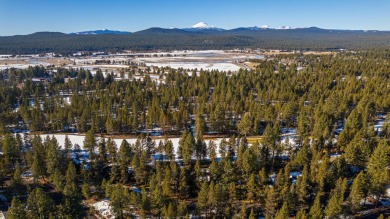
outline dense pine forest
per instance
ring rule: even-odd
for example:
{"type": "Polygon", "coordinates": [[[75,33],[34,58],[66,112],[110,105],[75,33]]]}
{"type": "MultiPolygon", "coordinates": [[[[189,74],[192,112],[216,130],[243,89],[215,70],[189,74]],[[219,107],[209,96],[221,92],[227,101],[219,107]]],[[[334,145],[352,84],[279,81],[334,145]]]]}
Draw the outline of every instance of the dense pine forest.
{"type": "Polygon", "coordinates": [[[258,65],[254,70],[243,69],[236,73],[226,72],[162,68],[142,68],[136,65],[130,65],[118,75],[97,70],[96,74],[84,69],[30,67],[26,69],[8,69],[0,72],[0,188],[0,210],[7,211],[8,218],[82,218],[96,213],[91,204],[100,200],[108,200],[115,218],[197,218],[323,218],[362,217],[369,214],[374,217],[390,212],[385,197],[389,195],[390,177],[390,70],[389,51],[370,51],[336,53],[332,55],[280,55],[252,61],[258,65]],[[42,133],[68,133],[85,133],[83,145],[74,144],[68,137],[61,148],[55,137],[41,137],[42,133]],[[118,146],[112,139],[119,136],[138,138],[134,145],[124,140],[118,146]],[[151,130],[157,130],[165,140],[157,144],[151,135],[151,130]],[[180,137],[176,153],[170,137],[180,137]],[[294,136],[286,136],[283,130],[296,130],[294,136]],[[223,138],[218,146],[212,139],[217,137],[223,138]],[[295,145],[281,139],[295,138],[295,145]],[[158,80],[152,79],[151,75],[158,76],[158,80]],[[379,119],[383,125],[377,127],[379,119]]]}

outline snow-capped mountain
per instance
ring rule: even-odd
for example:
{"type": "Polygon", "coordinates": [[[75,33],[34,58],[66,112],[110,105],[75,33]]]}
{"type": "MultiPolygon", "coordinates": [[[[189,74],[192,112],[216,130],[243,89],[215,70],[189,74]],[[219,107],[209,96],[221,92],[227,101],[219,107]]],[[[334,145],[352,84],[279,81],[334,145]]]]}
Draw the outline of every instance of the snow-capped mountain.
{"type": "Polygon", "coordinates": [[[271,27],[268,25],[263,25],[259,28],[264,29],[269,29],[271,27]]]}
{"type": "Polygon", "coordinates": [[[200,22],[196,24],[190,27],[192,28],[207,29],[213,29],[217,27],[208,24],[204,22],[200,22]]]}
{"type": "Polygon", "coordinates": [[[200,22],[194,25],[189,28],[183,28],[184,30],[195,31],[214,30],[218,30],[219,31],[224,30],[224,29],[213,26],[208,24],[204,22],[200,22]]]}
{"type": "Polygon", "coordinates": [[[82,35],[93,35],[110,34],[130,34],[131,32],[124,31],[120,31],[104,29],[102,30],[98,30],[86,31],[71,33],[69,34],[82,35]]]}
{"type": "Polygon", "coordinates": [[[276,29],[286,30],[292,29],[294,29],[290,26],[282,26],[276,29]]]}

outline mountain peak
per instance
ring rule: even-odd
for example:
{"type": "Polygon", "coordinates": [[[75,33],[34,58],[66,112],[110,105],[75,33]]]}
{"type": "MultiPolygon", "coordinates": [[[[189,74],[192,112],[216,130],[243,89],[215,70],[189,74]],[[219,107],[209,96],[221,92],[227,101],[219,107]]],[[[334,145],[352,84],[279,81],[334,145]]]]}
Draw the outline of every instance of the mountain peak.
{"type": "Polygon", "coordinates": [[[199,31],[203,32],[204,31],[208,32],[209,31],[221,31],[225,29],[220,28],[210,25],[205,22],[200,22],[188,28],[184,28],[181,30],[191,31],[195,32],[199,31]]]}
{"type": "Polygon", "coordinates": [[[204,28],[202,29],[216,28],[213,26],[211,26],[204,22],[200,22],[196,24],[191,27],[192,28],[204,28]]]}
{"type": "Polygon", "coordinates": [[[290,26],[282,26],[276,29],[281,29],[285,30],[294,29],[290,26]]]}
{"type": "Polygon", "coordinates": [[[196,24],[190,27],[192,28],[207,29],[213,29],[217,27],[208,24],[204,22],[200,22],[196,24]]]}

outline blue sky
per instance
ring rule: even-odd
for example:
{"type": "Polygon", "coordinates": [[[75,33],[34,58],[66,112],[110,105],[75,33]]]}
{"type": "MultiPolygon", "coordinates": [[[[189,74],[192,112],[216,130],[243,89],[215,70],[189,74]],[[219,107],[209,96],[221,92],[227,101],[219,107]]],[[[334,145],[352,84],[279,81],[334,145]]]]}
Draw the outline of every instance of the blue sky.
{"type": "Polygon", "coordinates": [[[330,29],[363,29],[390,30],[390,0],[384,0],[265,0],[151,0],[110,0],[105,1],[93,0],[0,0],[0,36],[23,34],[27,34],[40,31],[56,31],[68,33],[87,30],[104,29],[135,31],[146,29],[150,27],[162,27],[166,28],[175,27],[189,27],[200,21],[219,27],[228,29],[239,27],[260,26],[266,24],[272,27],[287,25],[294,27],[306,27],[315,26],[330,29]]]}

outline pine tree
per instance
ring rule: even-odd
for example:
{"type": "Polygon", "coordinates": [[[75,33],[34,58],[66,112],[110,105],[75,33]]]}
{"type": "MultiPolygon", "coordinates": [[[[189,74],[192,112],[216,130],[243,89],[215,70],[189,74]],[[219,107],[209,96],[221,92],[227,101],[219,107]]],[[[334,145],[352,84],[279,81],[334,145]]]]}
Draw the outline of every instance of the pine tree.
{"type": "Polygon", "coordinates": [[[211,211],[216,207],[217,203],[216,193],[215,189],[215,185],[213,181],[211,181],[210,185],[209,183],[208,192],[208,202],[209,210],[211,211]]]}
{"type": "Polygon", "coordinates": [[[107,145],[105,139],[106,138],[101,138],[98,146],[99,148],[99,157],[98,159],[101,164],[104,165],[107,163],[107,145]]]}
{"type": "Polygon", "coordinates": [[[251,174],[249,179],[248,180],[246,185],[247,189],[247,200],[251,201],[256,200],[256,194],[258,190],[256,183],[255,175],[253,174],[251,174]]]}
{"type": "Polygon", "coordinates": [[[361,208],[360,203],[362,199],[366,197],[368,184],[367,186],[367,184],[365,175],[363,171],[361,171],[354,180],[352,185],[351,187],[351,191],[349,195],[349,200],[351,204],[351,208],[353,212],[357,212],[361,208]]]}
{"type": "Polygon", "coordinates": [[[229,185],[228,191],[229,197],[229,203],[232,207],[234,204],[234,203],[237,199],[237,191],[236,186],[234,182],[231,182],[229,185]]]}
{"type": "Polygon", "coordinates": [[[40,156],[38,152],[35,151],[34,153],[34,157],[32,167],[32,174],[34,178],[34,179],[45,178],[46,174],[46,166],[43,161],[41,156],[40,156]]]}
{"type": "Polygon", "coordinates": [[[94,131],[93,129],[90,129],[86,134],[85,138],[83,144],[84,142],[84,147],[89,153],[89,154],[91,161],[94,157],[94,152],[97,144],[96,141],[94,131]]]}
{"type": "Polygon", "coordinates": [[[257,162],[258,158],[255,153],[253,147],[249,147],[251,148],[246,149],[244,153],[243,153],[241,165],[242,169],[243,170],[245,174],[244,176],[245,178],[249,178],[251,174],[252,174],[258,171],[257,166],[258,168],[258,164],[257,162]]]}
{"type": "Polygon", "coordinates": [[[306,219],[307,217],[307,215],[304,209],[300,209],[297,213],[295,217],[297,219],[306,219]]]}
{"type": "Polygon", "coordinates": [[[288,219],[289,217],[289,208],[286,202],[285,201],[282,207],[276,214],[275,219],[288,219]]]}
{"type": "Polygon", "coordinates": [[[180,196],[184,198],[190,197],[189,196],[189,192],[190,187],[188,183],[188,177],[189,171],[188,173],[187,167],[182,167],[180,170],[179,188],[180,196]]]}
{"type": "Polygon", "coordinates": [[[55,208],[53,200],[44,193],[44,192],[41,188],[37,188],[33,190],[32,190],[28,197],[27,202],[27,218],[44,218],[42,219],[48,218],[51,213],[55,212],[55,208]]]}
{"type": "Polygon", "coordinates": [[[111,202],[110,203],[112,207],[114,213],[116,217],[116,218],[123,219],[124,217],[124,210],[126,206],[130,203],[130,195],[127,189],[123,187],[120,185],[114,185],[110,197],[111,202]]]}
{"type": "Polygon", "coordinates": [[[21,170],[19,164],[19,162],[16,162],[15,167],[14,173],[12,178],[11,183],[12,188],[14,191],[14,195],[21,195],[22,191],[23,184],[22,186],[21,170]]]}
{"type": "Polygon", "coordinates": [[[63,214],[66,216],[75,218],[79,216],[81,207],[80,201],[81,199],[76,183],[76,170],[74,165],[72,161],[70,162],[69,163],[68,168],[66,172],[66,183],[64,187],[63,193],[64,197],[63,202],[63,214]]]}
{"type": "Polygon", "coordinates": [[[276,124],[272,127],[269,125],[268,124],[263,134],[263,136],[261,142],[264,148],[265,147],[270,148],[272,152],[272,160],[271,169],[273,170],[274,163],[275,159],[275,154],[277,151],[278,143],[280,139],[279,134],[279,126],[280,125],[276,124]]]}
{"type": "Polygon", "coordinates": [[[19,162],[16,162],[15,167],[14,173],[12,179],[12,184],[15,185],[20,185],[22,182],[21,174],[21,170],[20,167],[19,162]]]}
{"type": "Polygon", "coordinates": [[[171,202],[169,202],[168,206],[165,212],[165,218],[176,218],[176,205],[171,202]]]}
{"type": "Polygon", "coordinates": [[[115,164],[117,161],[117,146],[113,139],[111,138],[109,138],[107,142],[107,147],[111,164],[115,164]]]}
{"type": "Polygon", "coordinates": [[[339,195],[336,193],[335,193],[330,197],[327,207],[326,205],[325,213],[328,218],[336,218],[340,215],[342,211],[342,207],[339,202],[339,195]]]}
{"type": "Polygon", "coordinates": [[[166,197],[170,197],[172,193],[171,184],[171,172],[168,166],[165,169],[164,173],[164,177],[162,185],[163,195],[166,197]]]}
{"type": "Polygon", "coordinates": [[[55,171],[60,169],[61,163],[59,162],[65,161],[60,155],[59,150],[60,152],[60,148],[58,143],[56,139],[53,137],[52,139],[48,138],[45,143],[46,143],[46,158],[45,163],[46,161],[46,167],[48,176],[52,179],[54,175],[55,171]]]}
{"type": "Polygon", "coordinates": [[[65,139],[64,146],[66,156],[69,160],[71,158],[70,154],[72,147],[72,143],[69,138],[68,135],[65,135],[65,139]]]}
{"type": "Polygon", "coordinates": [[[89,199],[90,195],[90,185],[88,183],[84,182],[83,183],[81,189],[82,190],[82,194],[84,198],[85,199],[89,199]]]}
{"type": "Polygon", "coordinates": [[[319,165],[318,171],[316,177],[317,186],[319,190],[319,191],[323,191],[327,178],[328,172],[329,158],[327,153],[325,154],[324,154],[321,160],[320,167],[319,165]]]}
{"type": "Polygon", "coordinates": [[[150,200],[148,194],[145,189],[146,188],[142,188],[141,193],[142,197],[141,208],[141,213],[144,217],[145,218],[147,212],[149,212],[151,205],[150,200]]]}
{"type": "Polygon", "coordinates": [[[271,187],[268,191],[267,193],[265,205],[265,214],[266,218],[274,218],[276,210],[278,203],[278,197],[277,193],[274,188],[275,187],[271,187]]]}
{"type": "MultiPolygon", "coordinates": [[[[208,184],[205,180],[202,184],[198,193],[197,202],[197,207],[199,210],[201,212],[207,208],[208,204],[208,184]]],[[[207,216],[207,211],[206,213],[206,218],[207,216]]]]}
{"type": "Polygon", "coordinates": [[[4,165],[8,167],[9,166],[15,162],[17,158],[18,151],[15,145],[17,145],[13,136],[7,133],[8,134],[5,134],[2,140],[1,145],[2,153],[4,165]]]}
{"type": "Polygon", "coordinates": [[[307,165],[305,165],[304,169],[302,172],[301,176],[297,178],[296,185],[296,192],[298,199],[299,204],[302,206],[306,205],[307,203],[307,197],[308,191],[307,186],[308,180],[307,182],[308,170],[307,165]]]}
{"type": "Polygon", "coordinates": [[[120,167],[116,164],[114,164],[111,166],[110,175],[110,179],[111,183],[115,183],[120,181],[121,177],[120,167]]]}
{"type": "Polygon", "coordinates": [[[344,201],[344,194],[346,190],[346,187],[347,183],[346,179],[339,178],[336,183],[336,187],[332,190],[330,200],[329,198],[328,204],[326,207],[325,212],[326,216],[330,218],[334,218],[341,214],[343,210],[342,206],[344,201]]]}
{"type": "Polygon", "coordinates": [[[166,201],[164,197],[162,192],[162,188],[161,185],[156,185],[154,189],[152,190],[151,194],[151,198],[152,208],[153,208],[152,212],[159,217],[161,216],[162,210],[166,201]]]}
{"type": "Polygon", "coordinates": [[[246,206],[244,202],[241,206],[240,214],[239,218],[242,219],[246,219],[247,217],[246,209],[247,211],[246,206]]]}
{"type": "Polygon", "coordinates": [[[206,125],[205,124],[205,120],[204,116],[199,113],[198,113],[196,117],[195,124],[195,134],[197,139],[203,139],[203,134],[205,130],[206,125]]]}
{"type": "Polygon", "coordinates": [[[25,219],[27,215],[26,208],[27,207],[14,196],[11,203],[11,207],[8,210],[8,218],[11,219],[25,219]]]}
{"type": "Polygon", "coordinates": [[[237,126],[237,127],[240,132],[240,134],[244,135],[245,137],[252,132],[253,120],[249,112],[246,112],[242,118],[241,119],[237,126]]]}
{"type": "Polygon", "coordinates": [[[61,171],[56,170],[54,174],[53,175],[52,180],[54,185],[57,190],[62,190],[64,186],[63,179],[64,181],[64,178],[62,174],[62,173],[59,172],[61,171]]]}
{"type": "Polygon", "coordinates": [[[370,179],[370,185],[369,189],[370,193],[379,197],[384,193],[390,179],[390,145],[385,139],[380,141],[378,145],[374,151],[367,164],[367,173],[370,179]]]}
{"type": "Polygon", "coordinates": [[[321,201],[320,203],[321,195],[319,194],[317,194],[313,205],[310,210],[310,213],[309,211],[310,218],[315,219],[322,219],[323,217],[323,213],[321,207],[321,201]]]}
{"type": "Polygon", "coordinates": [[[249,219],[255,219],[254,209],[252,207],[251,209],[251,213],[250,211],[249,219]]]}
{"type": "Polygon", "coordinates": [[[188,213],[188,207],[186,202],[180,202],[177,210],[177,216],[182,217],[186,216],[188,213]]]}
{"type": "Polygon", "coordinates": [[[118,154],[118,160],[120,167],[120,180],[122,183],[126,183],[128,178],[128,167],[132,158],[132,154],[131,150],[130,145],[126,140],[123,140],[119,149],[118,154]]]}

